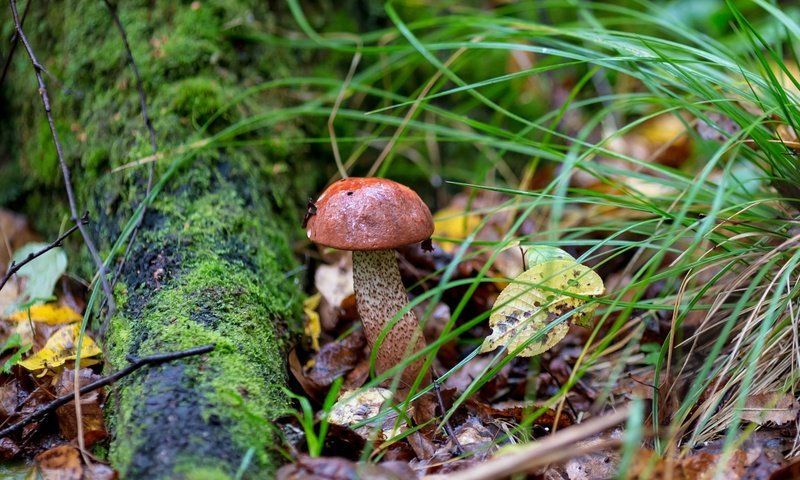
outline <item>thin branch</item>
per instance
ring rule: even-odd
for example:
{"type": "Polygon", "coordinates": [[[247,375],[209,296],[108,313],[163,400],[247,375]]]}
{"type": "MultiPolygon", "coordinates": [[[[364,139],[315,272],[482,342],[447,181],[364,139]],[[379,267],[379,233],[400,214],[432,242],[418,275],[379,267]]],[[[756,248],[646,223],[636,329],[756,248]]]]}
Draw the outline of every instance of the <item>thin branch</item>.
{"type": "MultiPolygon", "coordinates": [[[[0,86],[4,83],[5,79],[18,44],[18,40],[19,38],[15,32],[10,39],[11,46],[3,67],[2,74],[0,74],[0,86]]],[[[26,4],[21,20],[21,25],[23,25],[26,19],[31,6],[34,0],[29,0],[26,4]]]]}
{"type": "MultiPolygon", "coordinates": [[[[115,25],[120,34],[126,54],[128,63],[132,69],[136,83],[142,117],[149,134],[152,156],[157,157],[157,143],[156,132],[148,113],[146,95],[141,76],[130,46],[126,31],[119,17],[116,6],[109,0],[104,0],[115,25]]],[[[126,249],[111,281],[112,286],[116,285],[131,251],[147,210],[147,205],[145,205],[127,244],[126,249]]],[[[149,166],[145,198],[150,195],[154,179],[154,166],[152,162],[149,166]]],[[[108,316],[100,328],[100,335],[104,337],[108,324],[108,316]]]]}
{"type": "Polygon", "coordinates": [[[110,285],[105,274],[105,266],[85,225],[79,221],[78,211],[72,186],[71,174],[64,158],[62,147],[55,125],[51,109],[50,100],[42,74],[43,68],[39,62],[28,40],[23,31],[15,0],[8,0],[11,10],[17,35],[24,47],[32,64],[38,84],[40,94],[63,175],[72,221],[75,222],[98,270],[102,287],[107,300],[108,308],[107,316],[111,317],[116,309],[110,285]]]}
{"type": "MultiPolygon", "coordinates": [[[[178,352],[159,354],[139,358],[128,356],[129,365],[123,369],[102,378],[79,389],[81,396],[85,394],[110,384],[132,373],[136,370],[146,365],[152,365],[210,352],[215,348],[215,344],[209,344],[192,348],[178,352]]],[[[18,422],[0,431],[0,438],[3,438],[20,430],[30,423],[41,420],[59,407],[76,399],[73,393],[68,393],[51,401],[33,412],[18,422]]]]}
{"type": "MultiPolygon", "coordinates": [[[[49,245],[38,251],[30,254],[24,259],[18,263],[12,262],[8,271],[0,282],[0,291],[10,279],[14,275],[24,266],[42,255],[55,248],[62,246],[63,240],[79,228],[77,223],[65,232],[49,245]]],[[[79,221],[79,224],[88,224],[89,220],[88,213],[87,211],[79,221]]]]}

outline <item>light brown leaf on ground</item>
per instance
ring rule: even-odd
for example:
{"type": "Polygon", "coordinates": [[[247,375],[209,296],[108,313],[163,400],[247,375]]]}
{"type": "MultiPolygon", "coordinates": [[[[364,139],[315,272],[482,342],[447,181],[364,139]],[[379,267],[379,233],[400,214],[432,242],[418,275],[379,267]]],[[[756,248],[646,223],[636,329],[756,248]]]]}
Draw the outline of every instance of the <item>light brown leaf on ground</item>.
{"type": "MultiPolygon", "coordinates": [[[[378,387],[357,391],[346,391],[342,393],[328,415],[328,421],[333,424],[349,427],[374,417],[380,413],[383,405],[394,397],[391,390],[378,387]]],[[[369,424],[355,429],[356,433],[367,439],[375,435],[376,429],[380,429],[378,433],[378,440],[381,441],[392,438],[406,429],[405,422],[397,422],[397,413],[392,413],[385,416],[380,425],[369,424]]]]}
{"type": "Polygon", "coordinates": [[[68,445],[61,445],[50,449],[37,456],[35,460],[35,467],[43,480],[81,480],[84,471],[79,452],[76,448],[68,445]]]}
{"type": "Polygon", "coordinates": [[[761,425],[769,422],[778,425],[783,425],[795,421],[800,410],[800,405],[797,400],[793,395],[787,393],[773,392],[765,392],[758,394],[748,396],[745,402],[745,406],[741,414],[742,419],[761,425]]]}
{"type": "Polygon", "coordinates": [[[645,479],[659,480],[663,479],[680,480],[710,480],[718,478],[723,478],[727,480],[737,480],[742,478],[746,472],[747,456],[741,449],[737,449],[729,455],[724,465],[719,465],[722,455],[703,452],[683,458],[668,461],[657,457],[654,451],[643,449],[638,451],[630,468],[625,478],[630,479],[645,479]]]}
{"type": "Polygon", "coordinates": [[[351,256],[347,255],[342,257],[336,265],[322,265],[318,266],[315,274],[315,287],[325,300],[332,306],[336,308],[340,307],[344,299],[354,293],[351,256]]]}

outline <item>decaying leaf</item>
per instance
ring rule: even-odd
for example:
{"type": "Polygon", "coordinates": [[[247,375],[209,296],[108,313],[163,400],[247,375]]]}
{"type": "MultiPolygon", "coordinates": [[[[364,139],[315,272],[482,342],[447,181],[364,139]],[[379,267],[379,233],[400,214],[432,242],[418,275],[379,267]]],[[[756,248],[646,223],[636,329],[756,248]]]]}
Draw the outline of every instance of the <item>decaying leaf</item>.
{"type": "MultiPolygon", "coordinates": [[[[381,412],[382,405],[393,398],[392,390],[376,387],[356,392],[350,391],[343,392],[328,416],[328,423],[349,427],[376,416],[381,412]]],[[[379,440],[389,439],[402,431],[405,426],[402,422],[395,427],[397,416],[395,414],[386,416],[381,429],[382,436],[379,440]]],[[[363,426],[354,430],[364,438],[369,438],[375,427],[363,426]]]]}
{"type": "Polygon", "coordinates": [[[280,480],[333,479],[366,478],[377,480],[397,480],[415,478],[416,474],[406,462],[383,462],[379,464],[369,463],[357,463],[341,457],[311,457],[301,454],[296,463],[285,465],[278,470],[276,478],[280,480]]]}
{"type": "MultiPolygon", "coordinates": [[[[488,320],[493,332],[484,341],[480,349],[481,353],[489,352],[501,346],[521,356],[535,356],[548,350],[562,339],[569,329],[564,322],[549,325],[559,316],[585,303],[587,297],[593,297],[602,294],[604,290],[602,279],[589,268],[569,259],[555,259],[538,264],[523,273],[501,292],[495,303],[496,307],[488,320]]],[[[571,320],[578,325],[588,326],[596,305],[589,305],[581,311],[574,314],[571,320]]]]}
{"type": "Polygon", "coordinates": [[[742,419],[762,425],[768,422],[778,425],[783,425],[795,421],[800,410],[800,405],[793,395],[788,393],[772,392],[767,392],[748,396],[741,414],[742,419]]]}
{"type": "MultiPolygon", "coordinates": [[[[86,446],[90,446],[107,436],[102,409],[103,393],[102,388],[80,396],[81,403],[83,434],[86,446]]],[[[56,411],[60,432],[63,437],[69,440],[77,439],[78,431],[74,401],[60,407],[56,411]]],[[[56,388],[56,395],[60,396],[73,392],[75,371],[67,369],[60,374],[56,388]]],[[[79,382],[81,387],[99,379],[100,377],[87,368],[80,368],[79,373],[79,382]]]]}
{"type": "Polygon", "coordinates": [[[36,457],[36,468],[38,472],[44,480],[80,480],[83,475],[83,467],[78,450],[74,447],[69,445],[63,445],[49,449],[36,457]]]}
{"type": "Polygon", "coordinates": [[[44,304],[31,306],[30,308],[17,311],[9,315],[7,319],[13,321],[32,321],[44,323],[51,325],[74,323],[82,320],[82,315],[67,306],[61,306],[55,303],[44,304]]]}
{"type": "MultiPolygon", "coordinates": [[[[66,361],[76,359],[78,336],[80,328],[79,323],[74,325],[66,326],[55,332],[48,340],[44,347],[32,356],[19,362],[20,365],[29,370],[51,369],[62,366],[66,361]]],[[[102,352],[95,342],[86,334],[83,339],[81,354],[81,359],[86,359],[98,355],[102,352]]]]}

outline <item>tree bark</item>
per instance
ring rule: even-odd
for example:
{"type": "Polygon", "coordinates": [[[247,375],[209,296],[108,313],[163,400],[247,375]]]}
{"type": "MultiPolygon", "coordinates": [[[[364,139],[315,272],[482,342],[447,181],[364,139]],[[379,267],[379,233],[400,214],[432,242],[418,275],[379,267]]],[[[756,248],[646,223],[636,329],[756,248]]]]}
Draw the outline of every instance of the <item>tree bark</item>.
{"type": "MultiPolygon", "coordinates": [[[[298,127],[284,123],[280,131],[261,131],[253,147],[229,147],[203,142],[208,136],[257,113],[281,106],[281,96],[268,91],[237,100],[233,108],[224,109],[227,103],[260,81],[290,73],[296,64],[288,52],[250,40],[283,21],[259,2],[239,0],[206,0],[190,3],[130,1],[117,9],[142,76],[162,158],[155,163],[157,181],[167,179],[145,216],[114,293],[119,308],[104,339],[109,371],[127,366],[126,356],[169,352],[207,343],[216,343],[214,352],[139,371],[111,387],[108,421],[112,436],[108,458],[123,478],[232,478],[241,467],[245,478],[268,478],[280,461],[274,444],[276,433],[270,422],[287,410],[285,357],[299,328],[301,294],[290,243],[299,226],[296,162],[303,152],[286,140],[300,135],[298,127]]],[[[119,35],[103,2],[69,2],[33,5],[24,25],[31,43],[50,74],[46,78],[54,105],[54,113],[80,199],[79,208],[90,210],[95,237],[107,255],[115,239],[131,225],[132,213],[145,196],[148,164],[116,170],[151,155],[148,132],[142,121],[135,81],[119,35]]],[[[13,161],[0,168],[0,203],[25,204],[39,226],[52,231],[65,219],[65,209],[53,198],[64,195],[30,62],[18,47],[0,93],[4,111],[0,123],[0,154],[13,161]]],[[[10,14],[1,22],[4,38],[10,38],[10,14]]],[[[93,267],[83,254],[84,275],[90,277],[93,267]]],[[[305,171],[303,181],[309,184],[315,180],[305,171]]]]}

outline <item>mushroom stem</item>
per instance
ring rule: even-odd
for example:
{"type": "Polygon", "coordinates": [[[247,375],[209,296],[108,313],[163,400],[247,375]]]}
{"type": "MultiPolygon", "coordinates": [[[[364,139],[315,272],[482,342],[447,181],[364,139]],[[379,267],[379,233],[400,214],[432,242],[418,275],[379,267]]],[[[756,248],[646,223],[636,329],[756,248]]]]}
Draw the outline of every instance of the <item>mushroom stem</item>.
{"type": "MultiPolygon", "coordinates": [[[[357,307],[364,328],[365,336],[372,349],[379,336],[393,318],[408,302],[406,291],[401,279],[394,250],[379,250],[375,251],[353,251],[353,276],[357,307]]],[[[426,344],[417,319],[413,311],[408,311],[392,326],[379,346],[376,356],[376,370],[379,375],[400,363],[409,356],[425,348],[426,344]]],[[[425,360],[420,358],[405,368],[401,376],[401,389],[408,389],[414,382],[425,360]]],[[[427,372],[422,384],[430,382],[430,376],[427,372]]]]}

